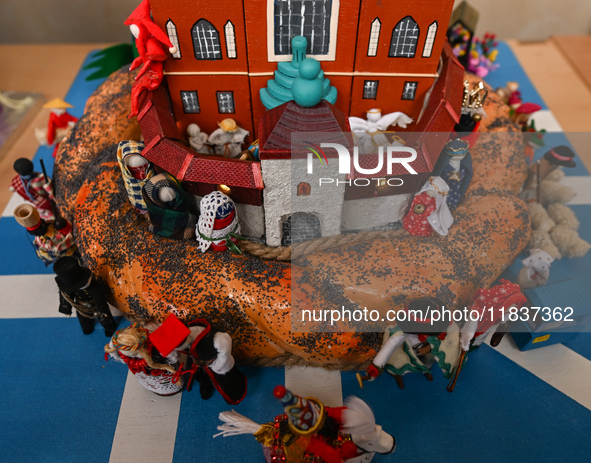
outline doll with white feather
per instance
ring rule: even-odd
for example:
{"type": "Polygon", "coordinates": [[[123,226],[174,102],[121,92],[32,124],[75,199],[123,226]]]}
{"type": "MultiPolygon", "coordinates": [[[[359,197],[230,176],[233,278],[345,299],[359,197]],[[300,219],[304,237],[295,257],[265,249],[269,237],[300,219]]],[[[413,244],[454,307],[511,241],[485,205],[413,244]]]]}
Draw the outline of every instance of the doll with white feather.
{"type": "Polygon", "coordinates": [[[244,434],[253,434],[256,439],[262,443],[266,461],[270,463],[283,462],[322,461],[326,463],[355,463],[370,462],[376,453],[384,454],[393,453],[396,445],[394,437],[383,430],[375,421],[375,417],[369,406],[362,400],[353,396],[346,399],[344,407],[327,407],[317,399],[300,397],[282,386],[277,386],[274,391],[275,396],[283,406],[285,413],[277,416],[273,422],[260,425],[233,411],[220,413],[220,419],[225,423],[217,427],[221,432],[215,436],[230,436],[244,434]]]}

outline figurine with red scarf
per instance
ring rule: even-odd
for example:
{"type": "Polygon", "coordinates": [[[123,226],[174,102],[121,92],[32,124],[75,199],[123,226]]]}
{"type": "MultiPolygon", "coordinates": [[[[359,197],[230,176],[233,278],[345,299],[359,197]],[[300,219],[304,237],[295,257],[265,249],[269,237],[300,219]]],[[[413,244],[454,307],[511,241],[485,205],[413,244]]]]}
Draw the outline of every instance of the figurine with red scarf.
{"type": "Polygon", "coordinates": [[[274,388],[274,395],[283,405],[285,413],[276,417],[274,422],[260,425],[233,411],[220,413],[220,419],[225,423],[217,427],[221,432],[215,436],[230,436],[244,434],[253,434],[256,439],[262,443],[265,459],[269,463],[297,463],[311,461],[330,463],[358,463],[371,461],[374,453],[387,454],[394,452],[396,445],[394,437],[386,432],[377,424],[372,409],[362,400],[353,396],[347,398],[343,407],[328,407],[316,398],[298,396],[281,385],[274,388]]]}
{"type": "Polygon", "coordinates": [[[192,382],[196,379],[200,384],[200,394],[205,401],[213,395],[214,387],[222,396],[227,403],[234,405],[240,403],[245,397],[247,390],[247,380],[237,367],[231,353],[232,347],[232,340],[228,334],[214,330],[207,320],[201,319],[194,320],[187,325],[177,318],[174,314],[170,314],[158,329],[149,335],[149,340],[163,356],[169,356],[173,350],[187,354],[188,358],[187,364],[179,368],[178,376],[188,375],[186,382],[188,392],[192,389],[192,382]]]}
{"type": "Polygon", "coordinates": [[[479,289],[474,296],[470,304],[471,310],[478,313],[478,319],[474,320],[475,316],[468,319],[460,331],[460,338],[462,350],[467,352],[478,348],[491,332],[496,330],[496,332],[491,340],[491,345],[495,347],[499,344],[506,331],[500,329],[507,324],[508,319],[507,314],[513,306],[520,310],[527,302],[527,298],[522,294],[520,285],[511,282],[507,280],[501,279],[499,284],[486,289],[479,289]]]}
{"type": "Polygon", "coordinates": [[[34,166],[32,161],[26,158],[19,158],[14,162],[13,169],[19,174],[12,179],[9,189],[15,192],[25,200],[34,205],[42,219],[47,220],[55,220],[52,201],[53,193],[51,179],[47,178],[44,174],[34,171],[34,166]]]}
{"type": "Polygon", "coordinates": [[[385,331],[383,345],[366,371],[366,376],[358,375],[359,384],[363,388],[363,380],[373,380],[386,371],[393,376],[398,386],[403,390],[404,386],[402,375],[413,372],[423,374],[428,380],[432,382],[431,368],[436,362],[442,370],[444,377],[449,378],[453,375],[453,369],[460,354],[459,343],[459,327],[445,315],[443,303],[439,299],[432,297],[421,297],[412,300],[404,310],[397,312],[397,325],[388,327],[385,331]]]}
{"type": "Polygon", "coordinates": [[[68,108],[74,107],[61,99],[57,98],[45,104],[42,108],[47,108],[51,110],[46,130],[38,129],[35,130],[36,137],[42,146],[49,145],[54,145],[53,157],[56,157],[57,151],[61,142],[66,136],[68,132],[74,125],[78,119],[67,112],[68,108]]]}
{"type": "Polygon", "coordinates": [[[150,5],[148,0],[143,0],[140,4],[126,20],[124,24],[129,26],[131,32],[135,38],[135,42],[139,55],[131,64],[130,71],[142,66],[135,79],[132,89],[132,102],[130,118],[138,114],[138,100],[141,93],[145,90],[152,91],[159,87],[163,77],[163,62],[168,57],[162,45],[168,47],[170,54],[177,53],[177,47],[173,45],[168,37],[152,20],[150,16],[150,5]]]}

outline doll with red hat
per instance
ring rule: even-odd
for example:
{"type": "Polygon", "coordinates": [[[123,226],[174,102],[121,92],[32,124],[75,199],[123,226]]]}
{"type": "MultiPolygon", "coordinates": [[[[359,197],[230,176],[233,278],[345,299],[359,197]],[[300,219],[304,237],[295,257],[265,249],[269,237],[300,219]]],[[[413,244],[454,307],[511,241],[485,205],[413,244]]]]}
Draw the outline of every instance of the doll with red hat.
{"type": "Polygon", "coordinates": [[[321,461],[327,463],[353,463],[370,462],[375,453],[388,454],[394,452],[396,444],[393,437],[376,424],[372,409],[362,400],[353,396],[346,399],[343,407],[327,407],[319,399],[308,397],[304,398],[280,385],[274,389],[274,394],[284,408],[285,413],[276,417],[273,423],[260,425],[233,411],[220,413],[220,419],[225,423],[217,427],[221,432],[213,437],[246,434],[253,434],[256,439],[263,444],[263,449],[266,461],[270,463],[286,462],[297,463],[304,461],[321,461]]]}
{"type": "Polygon", "coordinates": [[[58,258],[53,267],[56,276],[55,280],[60,291],[60,302],[59,311],[64,314],[70,316],[74,308],[84,334],[91,334],[94,330],[96,318],[103,327],[105,335],[109,338],[114,334],[117,324],[110,311],[101,280],[93,276],[89,269],[81,265],[77,258],[70,256],[58,258]]]}
{"type": "Polygon", "coordinates": [[[214,330],[206,319],[198,319],[186,324],[177,318],[174,314],[170,314],[158,329],[149,335],[149,340],[162,355],[169,356],[174,350],[187,354],[188,358],[186,365],[180,367],[177,376],[187,375],[186,382],[188,392],[192,389],[193,380],[197,380],[200,385],[200,393],[203,399],[207,400],[212,396],[214,388],[219,392],[227,403],[234,405],[240,403],[245,397],[247,390],[247,380],[237,367],[231,353],[232,347],[232,340],[228,334],[214,330]]]}
{"type": "Polygon", "coordinates": [[[386,371],[394,378],[401,389],[405,386],[401,376],[408,373],[422,373],[429,381],[433,380],[430,370],[433,364],[437,363],[443,372],[444,377],[450,378],[453,372],[455,361],[460,356],[458,326],[451,318],[451,312],[446,312],[442,303],[439,299],[431,297],[421,297],[412,300],[405,309],[397,312],[396,325],[390,326],[385,330],[383,344],[380,350],[373,360],[371,365],[367,368],[365,376],[357,375],[361,388],[364,380],[373,380],[386,371]]]}
{"type": "Polygon", "coordinates": [[[47,220],[54,220],[55,216],[52,203],[53,193],[51,179],[46,178],[44,174],[34,171],[34,166],[32,161],[26,158],[19,158],[14,162],[13,167],[17,174],[12,180],[9,189],[15,192],[25,200],[34,205],[42,219],[47,220]]]}
{"type": "Polygon", "coordinates": [[[163,45],[168,47],[170,53],[176,53],[177,49],[171,42],[167,35],[152,21],[150,14],[150,5],[148,0],[143,0],[140,4],[125,21],[124,24],[129,26],[132,34],[135,38],[135,42],[139,55],[131,64],[130,71],[142,66],[136,77],[136,82],[132,89],[132,106],[130,117],[136,116],[138,112],[138,99],[140,94],[145,90],[151,91],[157,89],[161,82],[163,77],[163,67],[162,63],[167,57],[163,45]]]}
{"type": "Polygon", "coordinates": [[[139,383],[148,390],[162,396],[169,396],[179,393],[182,389],[183,383],[175,377],[179,366],[179,355],[175,350],[167,357],[160,355],[148,338],[149,331],[136,323],[127,327],[117,331],[108,344],[104,347],[106,361],[110,357],[121,363],[125,363],[134,376],[138,379],[139,383]]]}
{"type": "Polygon", "coordinates": [[[51,264],[61,257],[78,254],[77,246],[72,233],[72,226],[66,219],[59,217],[54,221],[46,221],[40,218],[40,215],[34,207],[28,204],[21,204],[14,211],[14,216],[17,222],[25,228],[29,234],[35,237],[33,243],[37,256],[47,265],[51,264]]]}

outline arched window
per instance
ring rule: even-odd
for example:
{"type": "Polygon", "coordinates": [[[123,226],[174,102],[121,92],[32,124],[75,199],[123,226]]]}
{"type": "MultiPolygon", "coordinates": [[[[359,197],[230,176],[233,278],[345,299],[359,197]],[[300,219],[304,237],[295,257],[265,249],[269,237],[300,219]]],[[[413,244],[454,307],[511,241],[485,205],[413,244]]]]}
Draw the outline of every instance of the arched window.
{"type": "Polygon", "coordinates": [[[438,27],[437,21],[434,21],[429,27],[425,41],[422,57],[426,57],[427,58],[431,57],[432,52],[438,27]]]}
{"type": "Polygon", "coordinates": [[[166,23],[166,29],[169,39],[173,45],[177,47],[177,52],[171,55],[175,59],[180,59],[181,55],[177,31],[176,27],[172,20],[169,19],[166,23]]]}
{"type": "Polygon", "coordinates": [[[221,50],[219,34],[216,28],[208,21],[204,19],[199,19],[193,26],[191,30],[192,37],[195,56],[196,60],[218,60],[222,59],[222,55],[221,50]]]}
{"type": "Polygon", "coordinates": [[[291,55],[291,39],[296,36],[305,36],[308,42],[307,54],[315,56],[329,55],[332,51],[336,37],[331,37],[331,18],[338,15],[339,0],[268,0],[274,3],[268,6],[272,8],[272,24],[274,24],[274,40],[273,55],[291,55]]]}
{"type": "Polygon", "coordinates": [[[419,28],[416,22],[409,16],[407,16],[398,23],[393,30],[389,53],[388,57],[400,57],[411,58],[415,56],[419,35],[419,28]]]}
{"type": "Polygon", "coordinates": [[[224,32],[225,36],[227,57],[230,59],[233,59],[237,58],[236,46],[235,35],[235,28],[232,22],[228,20],[224,27],[224,32]]]}
{"type": "Polygon", "coordinates": [[[379,18],[375,18],[371,25],[371,28],[369,40],[367,56],[370,57],[376,57],[377,53],[379,38],[381,27],[381,22],[379,18]]]}

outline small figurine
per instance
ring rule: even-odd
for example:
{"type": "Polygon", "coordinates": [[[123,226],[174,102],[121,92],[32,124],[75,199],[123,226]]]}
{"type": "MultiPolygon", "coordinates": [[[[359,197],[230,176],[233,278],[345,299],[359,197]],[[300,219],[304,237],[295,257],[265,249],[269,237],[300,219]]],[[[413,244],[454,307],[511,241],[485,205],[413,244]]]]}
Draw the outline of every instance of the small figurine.
{"type": "Polygon", "coordinates": [[[191,147],[194,150],[198,153],[208,155],[213,153],[208,145],[207,146],[208,136],[206,133],[201,131],[200,127],[197,124],[193,123],[187,127],[188,140],[191,147]]]}
{"type": "Polygon", "coordinates": [[[60,301],[59,312],[70,316],[74,307],[78,319],[84,334],[90,334],[94,331],[95,319],[98,319],[104,330],[106,336],[111,337],[116,329],[117,323],[110,312],[101,281],[93,276],[89,269],[80,265],[79,261],[72,256],[58,258],[53,267],[56,276],[55,280],[60,291],[60,301]]]}
{"type": "Polygon", "coordinates": [[[430,381],[434,380],[430,371],[432,364],[437,363],[441,367],[444,377],[449,379],[453,373],[453,368],[460,354],[458,328],[456,322],[451,322],[441,315],[443,308],[443,304],[439,299],[430,297],[421,297],[412,300],[402,312],[397,314],[397,324],[386,329],[384,335],[384,343],[368,368],[365,376],[358,375],[359,384],[363,388],[363,380],[373,380],[379,376],[386,370],[395,380],[400,389],[404,389],[403,375],[410,372],[422,373],[430,381]],[[439,316],[435,317],[436,312],[439,316]]]}
{"type": "MultiPolygon", "coordinates": [[[[464,88],[463,97],[460,120],[453,129],[465,139],[468,133],[477,132],[482,118],[486,117],[486,113],[483,108],[484,102],[489,92],[484,89],[484,84],[480,82],[474,85],[472,90],[470,90],[469,81],[465,80],[463,84],[464,88]]],[[[467,140],[471,146],[474,144],[471,140],[467,140]]]]}
{"type": "Polygon", "coordinates": [[[520,194],[521,198],[526,201],[534,201],[541,202],[540,191],[541,182],[558,167],[565,167],[572,168],[577,166],[574,160],[575,154],[571,148],[562,144],[553,148],[546,152],[542,158],[532,165],[530,167],[527,179],[520,194]]]}
{"type": "Polygon", "coordinates": [[[187,387],[188,392],[192,389],[192,383],[195,378],[200,384],[200,394],[205,401],[213,395],[213,387],[219,392],[227,403],[234,405],[240,403],[246,395],[247,389],[247,382],[246,378],[235,365],[235,361],[231,353],[232,347],[232,338],[226,333],[215,331],[205,319],[197,319],[187,325],[178,319],[174,314],[170,314],[158,329],[149,334],[149,339],[162,355],[169,356],[174,349],[188,355],[187,365],[179,369],[178,376],[188,374],[187,387]]]}
{"type": "Polygon", "coordinates": [[[25,200],[33,204],[38,211],[40,216],[45,220],[55,220],[55,215],[53,209],[53,189],[51,180],[44,174],[34,171],[33,162],[26,158],[19,158],[14,163],[13,167],[18,175],[12,179],[9,189],[15,192],[25,200]]]}
{"type": "Polygon", "coordinates": [[[555,260],[546,252],[539,249],[530,249],[530,256],[522,261],[523,267],[517,277],[517,283],[524,289],[532,288],[546,284],[549,277],[550,264],[555,260]]]}
{"type": "Polygon", "coordinates": [[[356,117],[348,117],[352,132],[356,135],[360,154],[369,154],[378,152],[378,147],[391,145],[400,143],[390,141],[386,135],[388,127],[394,125],[402,128],[406,128],[408,124],[413,122],[412,118],[401,112],[394,112],[382,116],[380,109],[372,108],[366,112],[367,120],[356,117]]]}
{"type": "Polygon", "coordinates": [[[193,213],[193,208],[186,198],[183,190],[179,182],[173,177],[166,173],[153,176],[144,183],[142,191],[142,195],[147,207],[148,214],[151,224],[151,231],[163,237],[174,239],[192,239],[195,235],[195,225],[197,221],[196,213],[193,213]]]}
{"type": "Polygon", "coordinates": [[[522,294],[520,286],[507,280],[501,279],[499,284],[486,289],[479,289],[474,295],[470,304],[470,310],[478,312],[478,317],[475,321],[471,316],[460,330],[460,340],[462,351],[467,352],[478,348],[491,332],[496,329],[496,332],[491,340],[491,346],[496,347],[500,342],[505,333],[499,325],[505,325],[508,321],[502,314],[509,312],[512,307],[520,309],[527,303],[527,298],[522,294]]]}
{"type": "Polygon", "coordinates": [[[532,114],[540,110],[541,110],[541,106],[537,104],[533,103],[522,103],[517,106],[516,109],[510,111],[510,116],[511,120],[519,126],[524,133],[528,130],[528,123],[530,118],[532,114]]]}
{"type": "Polygon", "coordinates": [[[240,226],[235,205],[231,198],[218,191],[215,191],[203,197],[200,204],[200,215],[196,230],[197,241],[199,242],[199,250],[203,252],[207,251],[210,247],[214,250],[219,251],[224,251],[229,248],[234,254],[241,254],[240,250],[235,244],[240,238],[240,226]]]}
{"type": "Polygon", "coordinates": [[[453,223],[453,218],[446,201],[446,198],[449,192],[449,188],[445,181],[439,177],[430,177],[423,187],[415,196],[408,212],[402,221],[404,229],[415,236],[430,236],[434,229],[439,234],[443,236],[447,235],[449,228],[453,223]]]}
{"type": "Polygon", "coordinates": [[[147,180],[153,177],[155,173],[153,165],[146,159],[141,154],[144,148],[144,143],[131,140],[119,142],[117,154],[117,159],[121,170],[124,183],[131,204],[142,214],[147,213],[147,207],[142,194],[143,187],[147,180]]]}
{"type": "Polygon", "coordinates": [[[61,142],[67,135],[69,131],[74,125],[78,119],[67,112],[68,108],[74,107],[61,99],[57,98],[45,104],[42,108],[47,108],[51,110],[46,131],[38,129],[35,132],[37,139],[42,146],[47,145],[54,145],[53,157],[56,157],[57,151],[61,142]]]}
{"type": "Polygon", "coordinates": [[[237,125],[235,119],[227,118],[218,123],[219,128],[212,132],[208,139],[208,143],[213,145],[215,153],[226,157],[235,158],[239,156],[242,152],[242,145],[249,134],[250,133],[237,125]]]}
{"type": "Polygon", "coordinates": [[[396,445],[394,437],[384,431],[375,421],[375,417],[370,407],[362,400],[353,396],[347,398],[343,407],[327,407],[318,399],[301,397],[288,390],[283,386],[277,386],[274,390],[274,394],[284,407],[285,413],[276,417],[273,423],[260,425],[233,411],[220,413],[219,418],[225,423],[217,427],[221,432],[215,435],[224,437],[243,434],[252,434],[262,444],[266,462],[276,462],[296,463],[311,461],[321,461],[326,463],[359,462],[371,462],[374,453],[387,454],[394,452],[396,445]]]}
{"type": "Polygon", "coordinates": [[[451,140],[446,144],[433,172],[433,175],[439,176],[445,181],[449,188],[449,192],[446,199],[449,209],[453,211],[463,199],[473,176],[472,162],[468,142],[460,138],[451,140]]]}
{"type": "Polygon", "coordinates": [[[162,45],[168,47],[170,54],[177,53],[177,48],[173,45],[168,37],[152,20],[150,14],[150,5],[148,0],[144,0],[123,23],[129,26],[131,32],[134,37],[139,56],[131,63],[130,71],[142,66],[135,79],[132,89],[130,118],[138,115],[138,100],[141,93],[145,90],[152,91],[159,87],[163,77],[163,62],[167,57],[162,45]]]}
{"type": "Polygon", "coordinates": [[[148,337],[149,331],[135,323],[128,327],[117,331],[113,336],[110,342],[104,347],[106,360],[110,357],[121,363],[125,363],[144,388],[160,396],[170,396],[176,394],[182,390],[183,382],[177,380],[176,375],[179,365],[179,355],[175,350],[168,357],[163,357],[154,347],[148,337]]]}
{"type": "Polygon", "coordinates": [[[71,224],[65,219],[60,217],[53,221],[46,221],[40,218],[39,212],[32,206],[28,204],[20,204],[14,211],[14,217],[19,224],[26,228],[27,232],[35,237],[33,243],[37,256],[47,265],[51,264],[61,257],[77,254],[77,246],[73,237],[71,224]]]}

